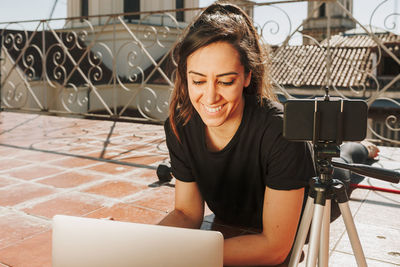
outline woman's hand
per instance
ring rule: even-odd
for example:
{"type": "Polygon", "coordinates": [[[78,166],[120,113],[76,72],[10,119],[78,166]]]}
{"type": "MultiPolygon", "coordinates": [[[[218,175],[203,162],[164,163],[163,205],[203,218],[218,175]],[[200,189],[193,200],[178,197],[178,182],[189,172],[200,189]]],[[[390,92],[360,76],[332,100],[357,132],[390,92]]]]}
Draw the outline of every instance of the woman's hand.
{"type": "Polygon", "coordinates": [[[198,187],[196,182],[183,182],[176,179],[175,188],[175,206],[174,210],[167,215],[163,220],[159,222],[160,225],[173,226],[177,227],[190,228],[200,228],[203,220],[204,214],[204,201],[200,194],[198,187]]]}

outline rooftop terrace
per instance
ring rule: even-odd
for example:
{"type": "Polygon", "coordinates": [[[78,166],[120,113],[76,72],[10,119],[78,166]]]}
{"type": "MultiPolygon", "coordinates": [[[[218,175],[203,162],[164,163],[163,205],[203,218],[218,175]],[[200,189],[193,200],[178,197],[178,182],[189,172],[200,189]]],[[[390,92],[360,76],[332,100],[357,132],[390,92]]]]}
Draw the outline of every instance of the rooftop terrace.
{"type": "MultiPolygon", "coordinates": [[[[154,224],[174,208],[174,187],[170,185],[156,186],[158,179],[155,171],[158,164],[169,160],[162,126],[146,124],[91,120],[9,112],[0,112],[0,267],[11,266],[51,266],[51,218],[56,214],[60,214],[98,218],[111,218],[115,220],[154,224]]],[[[362,189],[356,189],[351,196],[350,206],[369,266],[400,266],[400,194],[362,189]]],[[[342,219],[340,218],[331,224],[330,249],[330,266],[356,266],[355,261],[342,219]]],[[[400,169],[400,152],[399,148],[381,147],[380,160],[373,164],[391,169],[400,169]]],[[[219,225],[214,222],[214,229],[221,230],[226,237],[244,233],[249,229],[239,229],[224,225],[219,225]]],[[[400,190],[400,185],[367,178],[361,184],[400,190]]],[[[203,229],[211,229],[213,221],[213,215],[208,210],[203,229]]]]}

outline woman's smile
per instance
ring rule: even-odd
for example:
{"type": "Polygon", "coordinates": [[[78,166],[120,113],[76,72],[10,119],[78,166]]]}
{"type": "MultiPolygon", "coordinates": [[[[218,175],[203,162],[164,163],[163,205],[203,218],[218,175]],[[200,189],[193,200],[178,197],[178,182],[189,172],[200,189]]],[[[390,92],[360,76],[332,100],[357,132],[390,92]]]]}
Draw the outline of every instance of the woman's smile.
{"type": "Polygon", "coordinates": [[[212,107],[202,104],[202,105],[206,110],[208,113],[213,114],[218,114],[224,106],[225,105],[221,105],[213,107],[212,107]]]}

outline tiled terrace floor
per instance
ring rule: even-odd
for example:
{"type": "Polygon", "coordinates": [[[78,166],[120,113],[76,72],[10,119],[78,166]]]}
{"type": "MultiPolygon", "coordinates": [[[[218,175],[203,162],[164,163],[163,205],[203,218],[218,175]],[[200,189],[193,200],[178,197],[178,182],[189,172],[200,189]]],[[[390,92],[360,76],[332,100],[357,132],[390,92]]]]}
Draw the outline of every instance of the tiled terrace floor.
{"type": "MultiPolygon", "coordinates": [[[[162,126],[143,124],[90,120],[5,112],[0,112],[0,266],[51,266],[51,218],[56,214],[61,214],[99,218],[112,218],[116,220],[155,224],[173,208],[174,198],[174,188],[170,186],[152,187],[148,186],[158,181],[155,171],[158,164],[168,160],[168,156],[162,126]]],[[[357,189],[353,192],[350,205],[369,266],[400,266],[400,195],[362,189],[357,189]]],[[[342,220],[340,218],[331,224],[330,245],[331,249],[330,266],[356,266],[342,220]]],[[[375,164],[392,169],[400,169],[400,150],[382,146],[380,161],[375,164]]],[[[400,186],[367,178],[362,183],[400,190],[400,186]]],[[[243,232],[243,230],[220,226],[227,235],[243,232]]],[[[203,223],[204,229],[211,225],[210,220],[203,223]]]]}

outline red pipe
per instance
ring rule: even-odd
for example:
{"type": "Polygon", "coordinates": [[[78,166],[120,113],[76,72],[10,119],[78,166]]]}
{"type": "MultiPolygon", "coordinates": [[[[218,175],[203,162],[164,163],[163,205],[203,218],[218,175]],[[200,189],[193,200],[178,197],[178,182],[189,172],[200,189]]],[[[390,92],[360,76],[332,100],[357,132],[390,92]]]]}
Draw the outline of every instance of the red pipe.
{"type": "Polygon", "coordinates": [[[350,187],[353,188],[359,188],[372,190],[386,192],[398,194],[400,194],[400,190],[392,189],[385,188],[372,186],[368,185],[358,184],[350,184],[350,187]]]}

